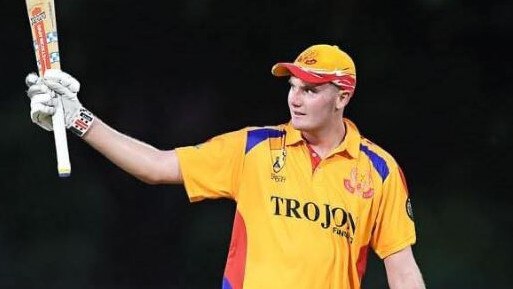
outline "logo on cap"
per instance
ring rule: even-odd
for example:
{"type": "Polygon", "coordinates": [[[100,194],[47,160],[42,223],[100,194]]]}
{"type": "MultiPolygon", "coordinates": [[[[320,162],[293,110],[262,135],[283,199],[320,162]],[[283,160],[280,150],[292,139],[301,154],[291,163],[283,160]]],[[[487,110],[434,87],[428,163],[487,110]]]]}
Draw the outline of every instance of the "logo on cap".
{"type": "Polygon", "coordinates": [[[296,61],[297,62],[304,63],[308,65],[313,65],[317,63],[317,61],[316,57],[318,56],[318,52],[315,50],[308,50],[299,55],[299,56],[296,61]]]}

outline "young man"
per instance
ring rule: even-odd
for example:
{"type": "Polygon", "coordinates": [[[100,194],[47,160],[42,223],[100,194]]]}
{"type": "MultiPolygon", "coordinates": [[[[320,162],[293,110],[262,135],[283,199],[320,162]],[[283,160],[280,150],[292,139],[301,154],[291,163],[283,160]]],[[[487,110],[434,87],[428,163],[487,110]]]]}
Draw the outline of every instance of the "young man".
{"type": "Polygon", "coordinates": [[[149,184],[172,184],[183,183],[191,201],[223,197],[233,199],[237,205],[231,241],[223,282],[223,288],[242,289],[296,289],[329,288],[352,289],[360,288],[370,246],[384,261],[390,288],[425,288],[410,246],[417,241],[406,184],[402,172],[392,156],[378,146],[361,136],[355,125],[350,120],[343,118],[344,111],[354,92],[356,81],[355,67],[351,58],[336,46],[326,45],[314,45],[302,52],[293,63],[278,63],[271,69],[274,76],[289,76],[290,90],[287,98],[291,117],[290,123],[267,127],[250,127],[218,136],[198,146],[183,147],[167,151],[160,150],[115,131],[83,107],[77,97],[80,85],[76,79],[59,70],[49,70],[41,80],[33,74],[27,75],[28,95],[31,99],[31,114],[33,122],[48,130],[52,129],[51,119],[57,97],[62,99],[67,127],[122,169],[149,184]]]}

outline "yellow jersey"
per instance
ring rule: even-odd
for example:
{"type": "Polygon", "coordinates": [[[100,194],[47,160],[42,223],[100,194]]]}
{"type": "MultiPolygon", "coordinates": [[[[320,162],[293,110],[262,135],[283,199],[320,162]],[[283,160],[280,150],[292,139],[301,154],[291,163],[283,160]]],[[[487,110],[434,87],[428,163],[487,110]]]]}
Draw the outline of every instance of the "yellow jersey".
{"type": "Polygon", "coordinates": [[[400,168],[392,156],[377,145],[362,137],[354,124],[345,118],[346,134],[341,144],[322,160],[311,150],[299,131],[286,124],[269,127],[249,127],[217,136],[198,146],[181,147],[176,149],[186,190],[191,201],[197,201],[207,198],[231,198],[237,203],[230,246],[223,279],[223,288],[238,289],[355,289],[360,288],[366,264],[368,248],[372,248],[381,259],[416,242],[416,235],[406,183],[400,168]]]}

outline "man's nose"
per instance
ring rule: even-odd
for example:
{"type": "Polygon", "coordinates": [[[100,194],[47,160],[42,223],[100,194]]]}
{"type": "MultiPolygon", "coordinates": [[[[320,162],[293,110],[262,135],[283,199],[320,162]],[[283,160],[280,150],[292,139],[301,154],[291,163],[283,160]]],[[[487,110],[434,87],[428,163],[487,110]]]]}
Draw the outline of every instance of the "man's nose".
{"type": "Polygon", "coordinates": [[[291,90],[289,93],[290,101],[291,105],[296,106],[301,106],[302,102],[301,92],[298,90],[291,89],[291,90]]]}

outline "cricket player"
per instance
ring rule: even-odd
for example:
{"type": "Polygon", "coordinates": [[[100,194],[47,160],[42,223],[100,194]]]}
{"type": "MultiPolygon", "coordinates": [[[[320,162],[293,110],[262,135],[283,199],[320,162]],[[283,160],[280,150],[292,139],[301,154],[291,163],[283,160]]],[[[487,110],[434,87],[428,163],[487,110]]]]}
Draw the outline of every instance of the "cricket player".
{"type": "Polygon", "coordinates": [[[52,130],[51,117],[54,113],[56,100],[61,97],[65,114],[66,127],[126,172],[149,184],[183,184],[191,202],[219,198],[228,198],[237,202],[231,241],[221,288],[230,289],[360,289],[365,270],[368,252],[372,250],[383,259],[390,289],[410,289],[425,288],[422,276],[414,258],[411,247],[417,240],[410,200],[404,176],[394,158],[380,147],[362,136],[356,125],[344,116],[344,110],[354,95],[356,82],[356,69],[351,57],[336,46],[319,44],[307,48],[292,62],[280,62],[272,67],[272,74],[278,77],[288,77],[290,88],[288,95],[290,118],[288,123],[265,127],[247,127],[217,136],[199,145],[182,147],[171,150],[161,150],[116,131],[84,107],[76,96],[81,85],[75,78],[59,70],[48,70],[42,78],[30,73],[26,79],[30,99],[32,121],[47,130],[52,130]]]}

